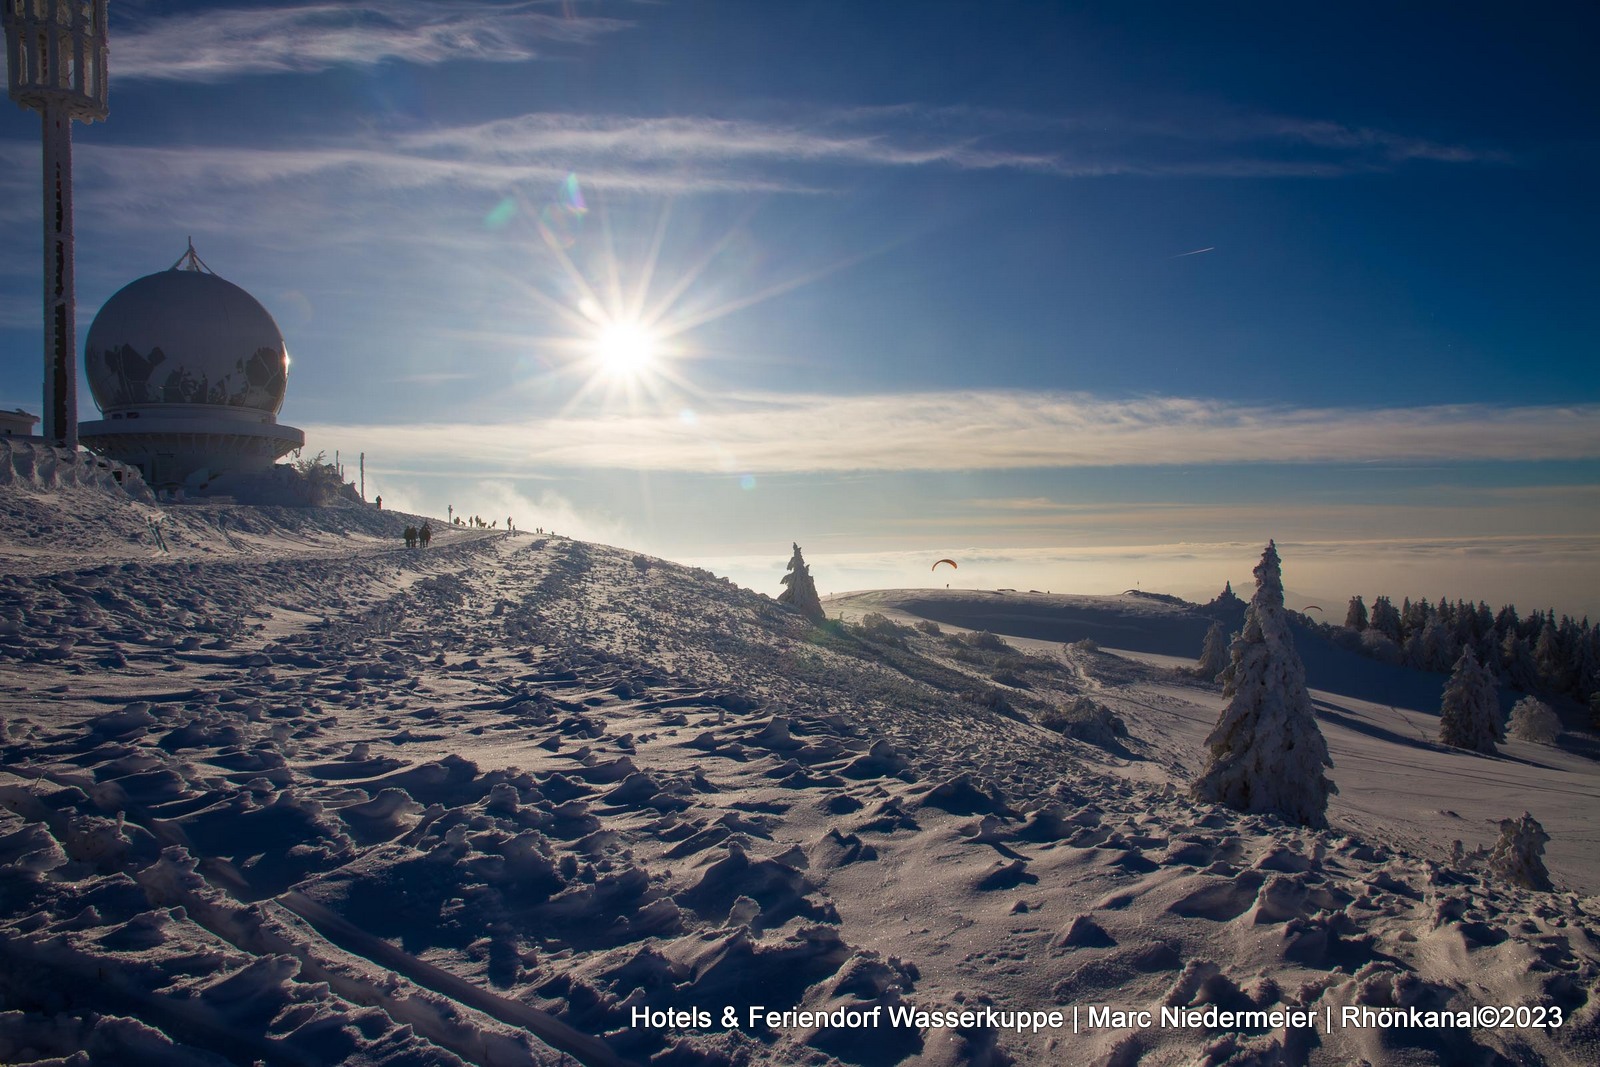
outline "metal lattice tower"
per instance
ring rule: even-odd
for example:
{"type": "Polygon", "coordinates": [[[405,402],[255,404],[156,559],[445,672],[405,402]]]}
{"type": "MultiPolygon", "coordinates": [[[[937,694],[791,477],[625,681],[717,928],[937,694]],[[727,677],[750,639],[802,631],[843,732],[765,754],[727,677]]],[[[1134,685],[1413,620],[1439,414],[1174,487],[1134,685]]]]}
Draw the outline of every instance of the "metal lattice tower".
{"type": "Polygon", "coordinates": [[[90,122],[108,117],[107,46],[107,0],[0,0],[0,19],[4,29],[11,99],[42,115],[44,244],[44,404],[42,434],[47,440],[71,449],[77,448],[76,365],[71,125],[74,120],[90,122]]]}

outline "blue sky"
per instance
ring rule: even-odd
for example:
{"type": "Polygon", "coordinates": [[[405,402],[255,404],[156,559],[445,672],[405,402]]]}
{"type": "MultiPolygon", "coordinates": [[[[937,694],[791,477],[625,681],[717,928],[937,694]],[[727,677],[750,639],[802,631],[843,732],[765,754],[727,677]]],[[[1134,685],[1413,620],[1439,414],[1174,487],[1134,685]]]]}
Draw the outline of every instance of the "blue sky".
{"type": "MultiPolygon", "coordinates": [[[[1289,586],[1312,596],[1464,596],[1600,614],[1600,431],[1596,75],[1585,49],[1600,18],[1573,5],[1530,13],[1470,5],[1174,5],[369,2],[308,4],[118,2],[112,5],[111,120],[76,130],[80,336],[112,291],[179,258],[188,235],[215,271],[250,290],[280,322],[294,360],[283,420],[307,430],[309,451],[367,452],[369,496],[441,514],[446,504],[690,560],[772,592],[792,540],[802,543],[824,590],[926,583],[932,558],[964,558],[960,584],[1112,593],[1136,585],[1191,594],[1247,579],[1262,542],[1279,539],[1289,586]],[[606,323],[637,321],[657,356],[634,376],[606,373],[594,359],[606,323]]],[[[0,111],[0,405],[39,410],[38,119],[14,107],[0,111]]]]}

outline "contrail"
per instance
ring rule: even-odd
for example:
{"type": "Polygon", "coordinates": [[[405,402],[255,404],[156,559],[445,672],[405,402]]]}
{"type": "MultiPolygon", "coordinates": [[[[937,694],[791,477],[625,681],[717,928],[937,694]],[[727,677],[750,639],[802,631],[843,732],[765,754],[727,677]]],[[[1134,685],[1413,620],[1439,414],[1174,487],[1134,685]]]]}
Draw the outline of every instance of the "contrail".
{"type": "Polygon", "coordinates": [[[1215,250],[1215,246],[1211,246],[1171,256],[1168,258],[1181,258],[1208,252],[1215,250]]]}

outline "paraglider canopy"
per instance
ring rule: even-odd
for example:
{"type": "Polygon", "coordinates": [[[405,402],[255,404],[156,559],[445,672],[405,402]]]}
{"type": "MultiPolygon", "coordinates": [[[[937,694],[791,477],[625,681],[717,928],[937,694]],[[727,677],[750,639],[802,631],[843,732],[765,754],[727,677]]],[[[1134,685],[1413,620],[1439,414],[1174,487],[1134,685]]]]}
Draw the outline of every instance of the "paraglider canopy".
{"type": "Polygon", "coordinates": [[[949,564],[953,569],[958,569],[958,566],[954,560],[946,558],[936,561],[929,570],[936,570],[940,564],[949,564]]]}
{"type": "Polygon", "coordinates": [[[1302,609],[1302,612],[1308,612],[1312,610],[1315,610],[1319,612],[1323,612],[1323,609],[1317,605],[1308,605],[1302,609]]]}

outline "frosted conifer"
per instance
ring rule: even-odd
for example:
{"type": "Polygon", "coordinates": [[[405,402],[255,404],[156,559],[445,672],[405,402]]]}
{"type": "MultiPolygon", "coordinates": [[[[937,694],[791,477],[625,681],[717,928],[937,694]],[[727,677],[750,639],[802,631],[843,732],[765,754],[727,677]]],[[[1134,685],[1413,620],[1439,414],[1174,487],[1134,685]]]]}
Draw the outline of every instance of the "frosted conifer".
{"type": "Polygon", "coordinates": [[[1231,582],[1226,580],[1224,590],[1207,605],[1208,608],[1229,611],[1236,610],[1245,603],[1232,591],[1231,582]]]}
{"type": "Polygon", "coordinates": [[[1533,696],[1526,696],[1513,706],[1507,732],[1518,739],[1544,744],[1553,744],[1559,737],[1562,731],[1560,719],[1551,707],[1533,696]]]}
{"type": "Polygon", "coordinates": [[[1498,721],[1497,688],[1494,679],[1479,663],[1471,649],[1462,652],[1444,692],[1441,707],[1440,741],[1445,744],[1490,755],[1496,753],[1496,741],[1503,735],[1498,721]]]}
{"type": "Polygon", "coordinates": [[[1563,656],[1556,625],[1551,621],[1546,621],[1533,648],[1533,657],[1538,673],[1539,684],[1553,691],[1560,691],[1566,688],[1564,684],[1563,656]]]}
{"type": "Polygon", "coordinates": [[[1538,688],[1538,671],[1526,642],[1513,630],[1507,630],[1499,648],[1501,673],[1510,685],[1525,692],[1530,692],[1538,688]]]}
{"type": "Polygon", "coordinates": [[[1220,622],[1213,621],[1205,636],[1201,653],[1193,673],[1208,681],[1213,680],[1228,666],[1229,660],[1228,641],[1226,632],[1220,622]]]}
{"type": "Polygon", "coordinates": [[[1371,608],[1368,625],[1370,629],[1382,634],[1398,644],[1402,638],[1400,613],[1385,596],[1378,596],[1371,608]]]}
{"type": "Polygon", "coordinates": [[[777,597],[778,602],[790,606],[813,621],[821,621],[826,617],[807,564],[804,561],[797,542],[793,547],[793,554],[786,568],[788,572],[780,580],[786,589],[777,597]]]}
{"type": "Polygon", "coordinates": [[[1350,600],[1344,625],[1359,632],[1365,630],[1368,625],[1368,612],[1361,596],[1355,595],[1350,600]]]}
{"type": "Polygon", "coordinates": [[[1452,669],[1452,665],[1458,657],[1459,649],[1452,628],[1436,617],[1428,622],[1423,630],[1413,635],[1406,645],[1410,666],[1424,670],[1441,672],[1452,669]]]}
{"type": "Polygon", "coordinates": [[[1322,771],[1332,763],[1309,702],[1302,662],[1295,650],[1284,609],[1280,562],[1273,542],[1269,542],[1255,571],[1257,587],[1246,614],[1244,628],[1231,644],[1231,662],[1222,674],[1226,703],[1206,743],[1211,753],[1206,769],[1190,788],[1198,800],[1221,803],[1241,811],[1273,814],[1312,827],[1325,827],[1328,797],[1338,790],[1322,771]]]}
{"type": "Polygon", "coordinates": [[[1587,632],[1577,643],[1574,654],[1573,674],[1576,685],[1575,694],[1582,700],[1586,700],[1592,695],[1600,691],[1600,627],[1590,628],[1586,617],[1584,623],[1587,632]]]}
{"type": "Polygon", "coordinates": [[[1542,861],[1544,846],[1550,839],[1540,824],[1526,811],[1520,820],[1505,819],[1500,822],[1500,836],[1490,852],[1488,863],[1490,869],[1512,884],[1539,891],[1551,891],[1553,887],[1549,874],[1542,861]]]}

